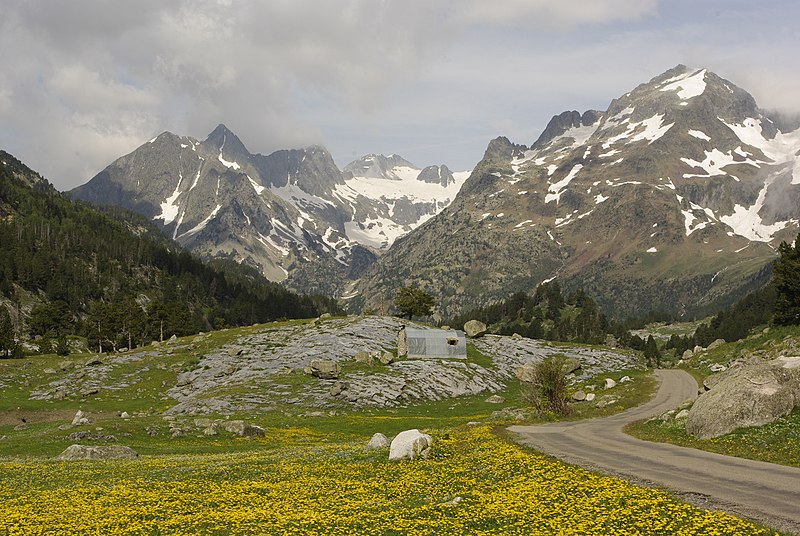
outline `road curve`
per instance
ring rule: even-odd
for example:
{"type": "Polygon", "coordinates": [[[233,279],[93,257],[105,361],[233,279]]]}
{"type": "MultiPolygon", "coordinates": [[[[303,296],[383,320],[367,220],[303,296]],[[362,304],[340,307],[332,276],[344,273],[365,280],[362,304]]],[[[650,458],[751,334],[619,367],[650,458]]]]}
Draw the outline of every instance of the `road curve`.
{"type": "Polygon", "coordinates": [[[517,435],[517,442],[567,462],[644,484],[650,484],[670,489],[702,506],[722,510],[738,516],[750,518],[781,530],[800,534],[800,468],[790,467],[722,455],[668,444],[648,442],[623,434],[623,427],[632,422],[662,414],[697,396],[697,384],[690,374],[681,370],[656,370],[656,376],[660,382],[658,392],[650,402],[616,415],[584,421],[555,423],[538,426],[513,426],[508,429],[517,435]]]}

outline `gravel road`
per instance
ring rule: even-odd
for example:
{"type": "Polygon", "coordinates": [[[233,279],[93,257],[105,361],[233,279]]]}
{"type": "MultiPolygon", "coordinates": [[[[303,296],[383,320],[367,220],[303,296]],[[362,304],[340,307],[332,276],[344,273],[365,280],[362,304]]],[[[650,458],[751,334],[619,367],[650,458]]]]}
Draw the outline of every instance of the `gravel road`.
{"type": "Polygon", "coordinates": [[[616,415],[587,421],[555,423],[541,426],[513,426],[508,429],[517,434],[520,443],[567,462],[630,480],[636,483],[667,488],[688,501],[703,507],[722,510],[738,516],[752,519],[783,531],[800,534],[800,468],[790,467],[732,457],[666,444],[643,441],[624,434],[623,427],[632,422],[662,414],[697,395],[697,383],[687,372],[678,370],[657,370],[656,374],[660,384],[657,394],[650,402],[616,415]]]}

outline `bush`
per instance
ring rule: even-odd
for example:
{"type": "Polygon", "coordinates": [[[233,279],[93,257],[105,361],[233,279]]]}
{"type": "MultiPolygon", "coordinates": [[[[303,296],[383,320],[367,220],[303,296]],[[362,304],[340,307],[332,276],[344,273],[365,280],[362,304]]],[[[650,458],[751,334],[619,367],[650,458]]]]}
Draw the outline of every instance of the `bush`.
{"type": "Polygon", "coordinates": [[[571,411],[567,389],[567,381],[564,363],[565,357],[555,357],[546,359],[535,365],[533,379],[529,382],[525,382],[523,389],[523,397],[540,413],[553,412],[560,415],[568,415],[571,411]]]}

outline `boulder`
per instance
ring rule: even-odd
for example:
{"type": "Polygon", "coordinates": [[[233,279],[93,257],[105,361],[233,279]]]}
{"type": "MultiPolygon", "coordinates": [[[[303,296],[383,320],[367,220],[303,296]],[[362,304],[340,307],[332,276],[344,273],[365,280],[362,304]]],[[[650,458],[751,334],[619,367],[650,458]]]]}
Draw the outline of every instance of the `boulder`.
{"type": "Polygon", "coordinates": [[[688,360],[692,358],[694,354],[692,350],[688,349],[684,351],[684,352],[682,355],[682,359],[684,360],[688,360]]]}
{"type": "Polygon", "coordinates": [[[715,372],[722,372],[726,370],[727,368],[726,366],[718,363],[714,363],[709,367],[710,371],[715,372]]]}
{"type": "Polygon", "coordinates": [[[707,350],[709,351],[717,348],[726,343],[727,342],[723,339],[717,339],[707,346],[707,350]]]}
{"type": "Polygon", "coordinates": [[[333,396],[337,396],[341,394],[344,390],[344,385],[341,381],[336,381],[331,387],[329,391],[332,397],[333,396]]]}
{"type": "Polygon", "coordinates": [[[516,332],[511,335],[512,340],[519,340],[523,339],[523,336],[520,334],[516,332]]]}
{"type": "Polygon", "coordinates": [[[618,400],[617,398],[609,395],[604,396],[597,400],[599,401],[594,405],[598,408],[603,408],[615,404],[618,400]]]}
{"type": "Polygon", "coordinates": [[[570,374],[575,371],[581,368],[581,361],[576,358],[570,357],[564,359],[562,370],[563,370],[564,374],[570,374]]]}
{"type": "Polygon", "coordinates": [[[408,348],[407,335],[405,330],[405,326],[402,326],[397,335],[397,353],[398,357],[403,357],[407,356],[408,352],[408,348]]]}
{"type": "Polygon", "coordinates": [[[310,363],[311,375],[321,379],[337,379],[340,373],[340,369],[339,364],[335,361],[331,360],[315,359],[310,363]]]}
{"type": "Polygon", "coordinates": [[[219,432],[219,426],[215,423],[208,425],[203,431],[204,436],[217,436],[219,432]]]}
{"type": "Polygon", "coordinates": [[[223,429],[228,432],[241,437],[265,437],[265,430],[258,426],[252,425],[241,420],[234,420],[232,421],[227,421],[222,424],[223,429]]]}
{"type": "Polygon", "coordinates": [[[505,402],[505,398],[499,395],[494,394],[488,397],[485,401],[485,402],[495,404],[500,404],[505,402]]]}
{"type": "Polygon", "coordinates": [[[364,351],[356,352],[355,359],[356,362],[365,364],[370,366],[374,364],[374,360],[372,356],[368,352],[364,351]]]}
{"type": "Polygon", "coordinates": [[[623,376],[619,381],[620,385],[622,383],[625,383],[633,381],[632,378],[626,375],[627,376],[623,376]]]}
{"type": "Polygon", "coordinates": [[[367,449],[380,449],[384,448],[389,447],[390,443],[388,439],[384,434],[380,433],[375,433],[372,437],[367,444],[367,449]]]}
{"type": "Polygon", "coordinates": [[[431,437],[426,434],[422,434],[417,428],[400,432],[392,441],[390,446],[389,461],[408,460],[412,460],[418,458],[426,458],[430,456],[433,442],[431,437]]]}
{"type": "Polygon", "coordinates": [[[528,363],[522,365],[515,370],[515,374],[518,379],[523,382],[531,383],[535,380],[536,376],[536,364],[532,363],[528,363]]]}
{"type": "Polygon", "coordinates": [[[675,416],[675,420],[684,420],[688,418],[689,410],[685,408],[679,411],[675,416]]]}
{"type": "Polygon", "coordinates": [[[383,352],[379,357],[379,362],[383,365],[388,365],[394,362],[394,356],[392,353],[388,352],[383,352]]]}
{"type": "Polygon", "coordinates": [[[616,386],[617,382],[614,380],[610,378],[606,378],[605,381],[604,385],[604,389],[610,389],[616,386]]]}
{"type": "Polygon", "coordinates": [[[123,411],[120,415],[121,418],[124,419],[129,419],[130,417],[130,416],[127,411],[123,411]]]}
{"type": "Polygon", "coordinates": [[[137,453],[129,447],[117,445],[109,446],[95,446],[79,445],[75,444],[70,446],[57,457],[58,460],[70,461],[79,460],[114,459],[133,459],[138,457],[137,453]]]}
{"type": "Polygon", "coordinates": [[[593,393],[587,393],[586,396],[585,400],[589,402],[594,401],[596,397],[597,396],[593,393]]]}
{"type": "Polygon", "coordinates": [[[464,326],[464,331],[468,337],[473,338],[477,338],[483,336],[487,331],[487,326],[483,322],[476,320],[471,320],[466,322],[464,326]]]}
{"type": "Polygon", "coordinates": [[[580,391],[577,391],[571,395],[571,398],[576,401],[583,401],[587,399],[587,394],[583,391],[578,390],[580,391]]]}
{"type": "Polygon", "coordinates": [[[710,391],[702,393],[689,411],[686,423],[687,432],[704,439],[718,437],[743,426],[761,426],[789,413],[796,407],[800,406],[800,357],[781,357],[771,361],[748,364],[732,368],[718,375],[723,377],[713,385],[710,391]]]}
{"type": "Polygon", "coordinates": [[[87,425],[92,423],[92,421],[88,414],[82,411],[83,410],[78,410],[75,415],[72,421],[73,426],[83,425],[87,425]]]}

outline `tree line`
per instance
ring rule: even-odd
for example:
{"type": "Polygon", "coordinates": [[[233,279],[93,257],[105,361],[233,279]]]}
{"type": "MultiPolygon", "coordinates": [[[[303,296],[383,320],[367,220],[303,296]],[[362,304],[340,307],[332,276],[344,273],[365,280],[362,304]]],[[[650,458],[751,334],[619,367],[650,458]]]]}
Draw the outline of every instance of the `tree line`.
{"type": "Polygon", "coordinates": [[[516,292],[503,301],[470,311],[451,320],[452,325],[461,325],[468,320],[477,319],[487,324],[492,332],[503,335],[519,334],[526,337],[568,342],[599,344],[604,342],[609,331],[610,326],[605,316],[599,309],[595,301],[580,289],[564,295],[558,282],[541,283],[531,295],[524,292],[516,292]]]}

